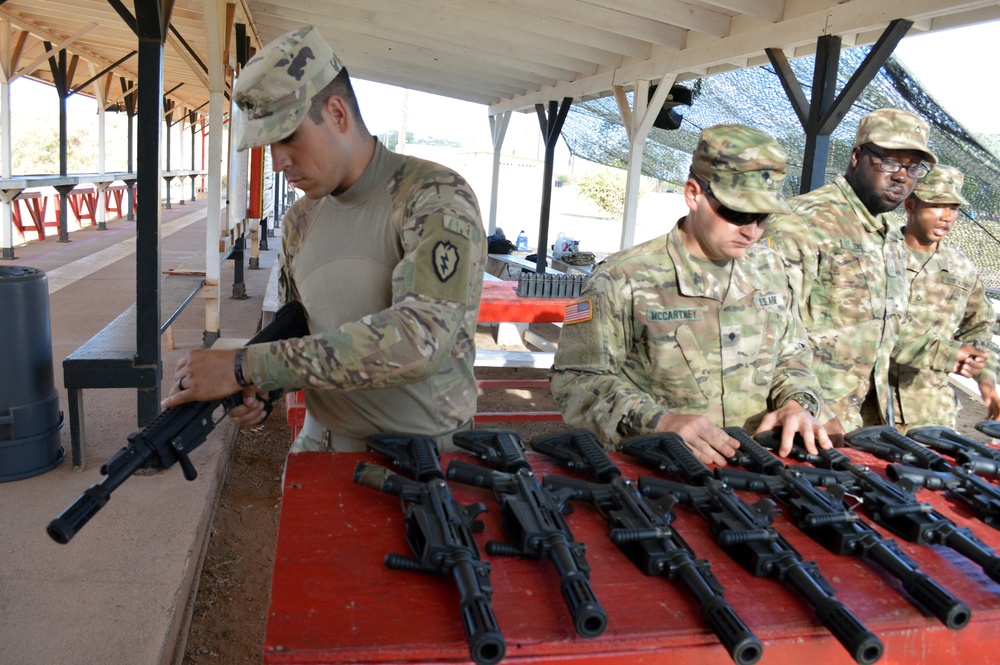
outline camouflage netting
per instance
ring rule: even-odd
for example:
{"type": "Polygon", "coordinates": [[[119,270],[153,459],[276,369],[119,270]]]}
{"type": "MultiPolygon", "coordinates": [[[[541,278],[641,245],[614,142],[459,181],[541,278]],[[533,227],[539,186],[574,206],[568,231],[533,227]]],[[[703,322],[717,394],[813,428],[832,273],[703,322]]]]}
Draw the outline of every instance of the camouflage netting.
{"type": "MultiPolygon", "coordinates": [[[[910,72],[892,57],[867,86],[832,135],[826,173],[827,183],[846,169],[859,118],[871,111],[883,107],[903,108],[923,116],[931,125],[930,147],[942,163],[957,166],[965,175],[964,194],[970,203],[948,241],[962,249],[978,265],[985,285],[1000,289],[1000,159],[959,124],[924,91],[910,72]]],[[[798,193],[805,142],[804,132],[774,70],[770,65],[725,73],[681,83],[692,90],[692,107],[679,107],[684,119],[678,130],[652,129],[645,147],[642,174],[679,185],[686,179],[692,153],[702,129],[717,124],[738,123],[752,126],[773,136],[789,154],[789,173],[784,190],[789,197],[798,193]]],[[[602,164],[625,168],[628,156],[628,140],[614,96],[572,105],[561,133],[573,155],[602,164]]],[[[864,60],[870,47],[842,50],[837,89],[838,93],[864,60]]],[[[808,99],[811,95],[814,57],[795,59],[790,64],[808,99]]],[[[901,224],[905,222],[901,206],[897,213],[901,224]]]]}

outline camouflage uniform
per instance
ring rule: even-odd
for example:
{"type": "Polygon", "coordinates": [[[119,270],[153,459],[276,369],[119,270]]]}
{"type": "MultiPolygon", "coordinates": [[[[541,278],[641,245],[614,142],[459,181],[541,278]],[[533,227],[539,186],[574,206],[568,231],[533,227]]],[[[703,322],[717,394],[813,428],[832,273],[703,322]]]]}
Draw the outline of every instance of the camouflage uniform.
{"type": "MultiPolygon", "coordinates": [[[[551,376],[552,392],[567,423],[595,431],[604,443],[613,445],[630,436],[653,432],[661,417],[670,414],[703,415],[718,426],[755,427],[768,408],[804,393],[821,403],[818,385],[809,368],[811,357],[778,254],[761,246],[751,246],[741,258],[732,262],[729,283],[724,283],[686,250],[678,228],[663,236],[610,256],[593,271],[578,302],[568,309],[551,376]]],[[[692,173],[708,182],[722,204],[746,212],[770,212],[786,207],[779,194],[784,172],[784,153],[771,138],[747,128],[726,126],[705,130],[692,164],[692,173]]]]}
{"type": "MultiPolygon", "coordinates": [[[[451,170],[421,159],[391,153],[376,141],[374,154],[361,177],[343,192],[315,199],[303,198],[295,202],[283,219],[279,287],[282,301],[298,300],[306,307],[311,334],[307,337],[248,347],[244,363],[245,373],[260,390],[304,388],[308,415],[326,434],[313,434],[305,427],[291,450],[364,450],[364,439],[372,434],[403,431],[437,438],[439,444],[448,444],[451,432],[469,427],[478,395],[473,370],[475,353],[474,338],[486,253],[486,242],[476,197],[466,180],[451,170]]],[[[275,51],[258,55],[271,70],[247,69],[240,81],[285,80],[284,68],[305,67],[302,80],[314,80],[308,69],[314,61],[327,72],[316,84],[320,89],[332,79],[330,68],[336,59],[313,29],[303,29],[280,39],[275,51]]],[[[297,87],[293,92],[284,95],[240,89],[234,95],[248,109],[250,144],[279,140],[297,128],[304,114],[293,123],[269,110],[275,103],[287,114],[289,105],[301,106],[297,87]]]]}
{"type": "Polygon", "coordinates": [[[716,425],[755,428],[769,407],[797,393],[808,392],[819,402],[819,387],[810,369],[811,356],[779,255],[761,246],[752,246],[741,260],[734,262],[728,290],[692,260],[675,231],[611,256],[594,270],[580,298],[593,313],[588,320],[563,325],[551,380],[553,394],[567,423],[596,431],[603,441],[614,444],[629,436],[650,433],[665,414],[703,415],[716,425]]]}
{"type": "MultiPolygon", "coordinates": [[[[828,404],[847,432],[862,426],[883,423],[888,397],[889,360],[900,333],[900,324],[907,303],[906,260],[902,235],[885,215],[872,216],[843,176],[839,176],[831,183],[789,201],[796,215],[776,215],[769,220],[763,243],[781,253],[813,352],[813,368],[828,404]],[[875,393],[869,397],[874,381],[875,393]]],[[[871,142],[887,149],[917,149],[934,158],[926,149],[927,123],[911,114],[884,108],[862,119],[855,145],[871,142]]],[[[911,362],[919,362],[920,344],[910,344],[911,362]]]]}
{"type": "MultiPolygon", "coordinates": [[[[959,346],[972,343],[979,348],[990,350],[991,355],[977,379],[996,382],[999,353],[992,341],[996,314],[985,293],[974,264],[957,248],[940,243],[933,253],[908,252],[907,268],[910,285],[909,304],[903,326],[908,330],[934,338],[930,368],[919,368],[893,363],[890,369],[890,381],[896,391],[896,414],[901,429],[925,426],[955,427],[958,404],[947,377],[956,362],[959,346]]],[[[967,204],[961,193],[964,176],[956,169],[939,165],[914,188],[913,196],[928,203],[967,204]]]]}

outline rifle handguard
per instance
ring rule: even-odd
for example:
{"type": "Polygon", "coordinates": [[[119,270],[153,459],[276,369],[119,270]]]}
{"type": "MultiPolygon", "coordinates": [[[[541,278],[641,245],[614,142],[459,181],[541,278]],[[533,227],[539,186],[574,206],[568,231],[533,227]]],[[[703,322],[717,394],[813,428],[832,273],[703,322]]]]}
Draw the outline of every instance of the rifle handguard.
{"type": "Polygon", "coordinates": [[[785,465],[777,457],[752,438],[743,428],[728,427],[723,430],[731,437],[740,443],[738,454],[750,459],[752,470],[759,471],[767,475],[776,475],[785,465]]]}

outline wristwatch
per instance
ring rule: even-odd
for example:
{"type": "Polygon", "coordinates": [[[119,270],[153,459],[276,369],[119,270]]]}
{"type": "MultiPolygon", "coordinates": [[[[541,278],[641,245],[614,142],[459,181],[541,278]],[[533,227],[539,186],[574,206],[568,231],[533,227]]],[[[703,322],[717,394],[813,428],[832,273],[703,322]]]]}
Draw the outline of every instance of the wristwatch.
{"type": "Polygon", "coordinates": [[[237,383],[242,387],[247,387],[251,385],[251,383],[247,378],[245,372],[245,361],[246,347],[240,347],[236,352],[234,359],[234,372],[237,383]]]}
{"type": "Polygon", "coordinates": [[[782,407],[788,402],[794,400],[810,413],[814,418],[818,418],[820,407],[818,400],[810,393],[804,392],[798,392],[792,394],[784,399],[778,404],[778,408],[782,407]]]}

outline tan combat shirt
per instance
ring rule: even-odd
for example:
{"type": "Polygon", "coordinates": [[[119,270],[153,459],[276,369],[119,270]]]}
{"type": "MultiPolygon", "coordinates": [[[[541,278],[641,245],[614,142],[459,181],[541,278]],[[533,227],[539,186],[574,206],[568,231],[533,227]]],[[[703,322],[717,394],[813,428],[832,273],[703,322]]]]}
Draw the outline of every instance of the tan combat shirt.
{"type": "Polygon", "coordinates": [[[346,193],[316,200],[298,199],[283,219],[280,288],[282,300],[301,300],[308,314],[311,336],[248,348],[246,363],[251,380],[261,389],[305,387],[307,411],[331,432],[336,450],[363,450],[364,439],[373,434],[398,432],[438,437],[468,426],[475,411],[477,391],[473,369],[475,353],[474,339],[486,253],[486,242],[476,198],[468,183],[453,171],[428,161],[391,153],[378,143],[373,159],[362,176],[346,193]]]}

